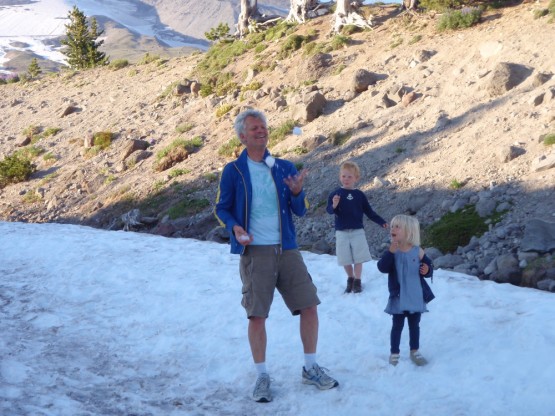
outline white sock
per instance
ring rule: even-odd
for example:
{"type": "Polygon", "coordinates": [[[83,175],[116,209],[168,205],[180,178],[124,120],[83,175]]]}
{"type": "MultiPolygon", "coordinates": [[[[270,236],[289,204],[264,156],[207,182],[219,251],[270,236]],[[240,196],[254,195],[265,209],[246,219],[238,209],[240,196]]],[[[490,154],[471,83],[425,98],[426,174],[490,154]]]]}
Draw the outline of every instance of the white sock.
{"type": "Polygon", "coordinates": [[[316,353],[312,353],[308,354],[305,353],[304,355],[305,361],[305,367],[307,370],[313,367],[316,362],[316,353]]]}
{"type": "Polygon", "coordinates": [[[255,363],[256,370],[258,375],[260,375],[264,373],[268,374],[265,361],[260,363],[255,363]]]}

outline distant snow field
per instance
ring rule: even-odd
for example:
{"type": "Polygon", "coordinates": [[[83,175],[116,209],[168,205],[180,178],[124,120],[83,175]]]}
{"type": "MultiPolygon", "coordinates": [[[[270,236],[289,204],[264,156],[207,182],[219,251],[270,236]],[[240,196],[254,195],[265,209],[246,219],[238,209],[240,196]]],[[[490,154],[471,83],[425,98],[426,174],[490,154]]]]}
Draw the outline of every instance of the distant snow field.
{"type": "Polygon", "coordinates": [[[10,50],[27,50],[53,61],[63,63],[65,57],[58,49],[49,44],[48,40],[56,38],[64,34],[66,19],[69,7],[63,0],[44,0],[28,4],[0,7],[0,73],[8,73],[2,65],[6,60],[6,53],[10,50]]]}

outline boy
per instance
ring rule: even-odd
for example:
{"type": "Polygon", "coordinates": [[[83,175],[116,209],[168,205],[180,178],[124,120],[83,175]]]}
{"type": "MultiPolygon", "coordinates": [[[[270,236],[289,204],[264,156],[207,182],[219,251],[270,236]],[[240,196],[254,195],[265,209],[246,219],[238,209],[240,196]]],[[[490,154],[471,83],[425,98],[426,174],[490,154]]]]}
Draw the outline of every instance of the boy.
{"type": "Polygon", "coordinates": [[[343,266],[348,278],[345,293],[360,293],[362,289],[361,283],[362,263],[369,261],[371,257],[363,226],[363,213],[371,220],[384,228],[388,227],[387,222],[373,211],[365,194],[354,186],[360,178],[360,167],[354,162],[348,161],[341,164],[339,177],[342,186],[333,191],[328,197],[327,212],[335,215],[336,245],[336,252],[338,264],[343,266]]]}

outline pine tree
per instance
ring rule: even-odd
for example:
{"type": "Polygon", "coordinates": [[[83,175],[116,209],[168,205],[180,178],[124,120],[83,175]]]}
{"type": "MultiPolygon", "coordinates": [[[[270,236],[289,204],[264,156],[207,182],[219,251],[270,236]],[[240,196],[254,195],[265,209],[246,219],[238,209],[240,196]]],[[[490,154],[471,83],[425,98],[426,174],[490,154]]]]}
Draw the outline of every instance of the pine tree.
{"type": "Polygon", "coordinates": [[[60,42],[66,47],[62,52],[66,55],[69,66],[74,69],[82,69],[91,68],[107,64],[108,60],[105,54],[98,49],[104,42],[96,40],[104,33],[98,30],[97,22],[95,18],[90,18],[90,28],[87,22],[87,19],[84,13],[75,6],[68,14],[70,23],[66,25],[66,38],[60,42]]]}
{"type": "Polygon", "coordinates": [[[33,58],[27,70],[27,72],[30,78],[37,78],[42,72],[42,71],[38,63],[37,58],[33,58]]]}

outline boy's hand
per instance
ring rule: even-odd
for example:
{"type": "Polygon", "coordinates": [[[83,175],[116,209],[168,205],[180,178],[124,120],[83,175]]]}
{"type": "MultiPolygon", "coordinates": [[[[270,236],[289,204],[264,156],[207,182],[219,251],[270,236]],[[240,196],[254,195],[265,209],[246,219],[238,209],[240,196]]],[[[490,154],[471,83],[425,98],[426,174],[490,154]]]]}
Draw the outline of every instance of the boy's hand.
{"type": "Polygon", "coordinates": [[[429,272],[429,266],[425,263],[421,263],[419,271],[420,271],[420,274],[425,275],[429,272]]]}
{"type": "Polygon", "coordinates": [[[332,201],[332,206],[334,210],[338,205],[340,201],[340,195],[337,195],[337,194],[333,196],[332,201]]]}
{"type": "Polygon", "coordinates": [[[389,227],[388,223],[386,223],[381,226],[385,229],[387,229],[389,227]]]}

